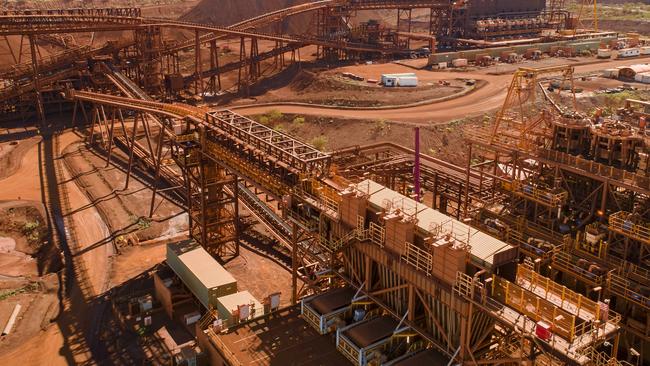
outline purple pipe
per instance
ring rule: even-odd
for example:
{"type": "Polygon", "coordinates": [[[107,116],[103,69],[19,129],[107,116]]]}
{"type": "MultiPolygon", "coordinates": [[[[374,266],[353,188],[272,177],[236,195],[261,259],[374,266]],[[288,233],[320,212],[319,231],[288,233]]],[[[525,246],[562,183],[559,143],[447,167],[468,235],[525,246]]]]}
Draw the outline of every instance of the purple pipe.
{"type": "Polygon", "coordinates": [[[414,185],[416,201],[419,202],[420,200],[420,144],[419,131],[420,133],[419,127],[415,127],[415,150],[414,173],[414,185]]]}

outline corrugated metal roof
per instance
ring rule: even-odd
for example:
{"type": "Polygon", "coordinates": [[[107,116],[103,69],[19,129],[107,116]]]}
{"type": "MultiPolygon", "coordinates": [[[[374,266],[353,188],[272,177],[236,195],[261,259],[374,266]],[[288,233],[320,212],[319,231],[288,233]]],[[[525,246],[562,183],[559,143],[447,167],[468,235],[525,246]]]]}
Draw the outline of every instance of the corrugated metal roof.
{"type": "Polygon", "coordinates": [[[235,278],[225,269],[204,249],[195,243],[189,242],[173,245],[167,247],[172,250],[187,269],[196,276],[199,281],[208,289],[236,282],[235,278]]]}
{"type": "Polygon", "coordinates": [[[417,220],[417,225],[419,229],[427,233],[431,233],[432,226],[441,228],[443,234],[448,233],[456,234],[459,237],[470,238],[468,243],[471,247],[470,253],[474,260],[481,264],[491,266],[494,262],[494,256],[499,253],[514,249],[513,246],[474,228],[466,224],[405,196],[395,191],[389,189],[371,180],[365,180],[357,185],[358,190],[369,195],[369,202],[378,208],[387,208],[390,201],[390,207],[399,208],[405,215],[414,216],[417,220]]]}

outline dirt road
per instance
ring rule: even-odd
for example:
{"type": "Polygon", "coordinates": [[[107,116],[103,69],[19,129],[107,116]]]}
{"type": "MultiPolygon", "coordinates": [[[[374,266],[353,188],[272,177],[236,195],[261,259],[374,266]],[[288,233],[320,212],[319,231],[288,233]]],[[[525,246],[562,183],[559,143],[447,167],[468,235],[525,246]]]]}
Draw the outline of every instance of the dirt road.
{"type": "Polygon", "coordinates": [[[68,191],[69,207],[64,213],[74,225],[78,240],[71,254],[77,268],[84,271],[85,283],[80,283],[76,286],[71,286],[69,296],[63,300],[63,313],[57,321],[56,326],[51,326],[33,338],[27,339],[11,352],[0,355],[0,365],[11,365],[20,362],[31,365],[62,365],[87,362],[93,355],[88,349],[87,340],[92,338],[95,334],[83,335],[85,324],[92,324],[91,319],[100,322],[101,317],[96,315],[101,313],[88,305],[89,297],[105,292],[110,270],[110,257],[113,253],[111,244],[100,244],[110,233],[97,211],[66,170],[62,169],[64,176],[57,176],[57,182],[41,181],[41,176],[47,173],[41,172],[41,156],[48,156],[52,164],[64,164],[61,160],[53,161],[60,156],[63,149],[79,137],[69,131],[59,137],[59,150],[51,152],[51,157],[44,153],[47,149],[44,143],[36,144],[24,153],[20,166],[14,174],[0,181],[3,188],[0,192],[0,200],[13,200],[18,199],[42,202],[45,197],[43,190],[47,184],[57,184],[59,192],[68,191]]]}
{"type": "MultiPolygon", "coordinates": [[[[452,100],[413,107],[397,107],[393,109],[375,110],[363,110],[326,108],[318,106],[309,106],[285,104],[280,103],[271,105],[235,107],[230,108],[240,113],[246,115],[262,114],[272,109],[277,109],[284,113],[308,115],[318,115],[334,117],[377,120],[381,119],[399,122],[404,122],[422,124],[441,123],[456,119],[479,115],[493,110],[501,105],[506,96],[508,86],[512,78],[511,74],[501,75],[488,75],[484,73],[463,73],[455,72],[441,73],[425,71],[419,71],[418,74],[423,81],[433,81],[440,78],[448,79],[461,78],[480,80],[484,80],[486,85],[472,93],[452,100]]],[[[650,57],[600,62],[592,64],[576,66],[574,71],[579,74],[595,72],[606,68],[650,62],[650,57]]],[[[357,67],[357,74],[376,75],[382,65],[357,67]]],[[[413,72],[413,70],[399,65],[391,65],[392,72],[402,72],[400,68],[413,72]]]]}

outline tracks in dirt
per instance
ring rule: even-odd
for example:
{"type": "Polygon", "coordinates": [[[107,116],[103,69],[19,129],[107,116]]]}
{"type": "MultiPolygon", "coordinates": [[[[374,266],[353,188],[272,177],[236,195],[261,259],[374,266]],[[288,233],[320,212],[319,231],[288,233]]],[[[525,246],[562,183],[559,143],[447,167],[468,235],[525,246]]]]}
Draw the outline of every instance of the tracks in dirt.
{"type": "MultiPolygon", "coordinates": [[[[65,184],[66,179],[64,158],[60,156],[61,148],[61,134],[45,130],[43,141],[39,146],[39,155],[43,193],[43,199],[51,226],[50,237],[61,251],[64,257],[65,266],[59,301],[61,318],[58,322],[62,333],[65,337],[65,348],[76,355],[88,351],[94,360],[102,360],[108,354],[99,337],[104,318],[108,310],[108,303],[102,300],[98,301],[93,290],[92,282],[83,259],[76,254],[80,249],[78,236],[72,216],[68,214],[72,211],[69,194],[65,184]]],[[[107,289],[98,289],[98,293],[107,289]]]]}

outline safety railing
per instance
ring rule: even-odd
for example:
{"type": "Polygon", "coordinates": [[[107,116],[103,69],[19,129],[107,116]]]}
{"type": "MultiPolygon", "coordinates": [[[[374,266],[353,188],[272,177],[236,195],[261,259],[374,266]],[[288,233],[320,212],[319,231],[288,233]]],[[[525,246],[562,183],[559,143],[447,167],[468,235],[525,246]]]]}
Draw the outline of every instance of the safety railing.
{"type": "MultiPolygon", "coordinates": [[[[60,53],[43,57],[39,63],[39,70],[42,74],[45,71],[49,70],[54,66],[63,66],[64,63],[70,64],[73,59],[80,59],[94,50],[89,46],[82,46],[75,48],[66,50],[60,53]]],[[[23,77],[32,73],[33,71],[31,60],[30,62],[23,62],[19,64],[4,66],[0,66],[0,77],[5,78],[12,78],[23,77]]]]}
{"type": "Polygon", "coordinates": [[[194,141],[198,142],[196,137],[194,133],[190,133],[186,134],[179,134],[174,136],[175,141],[179,143],[185,143],[194,141]]]}
{"type": "Polygon", "coordinates": [[[259,184],[271,192],[280,196],[288,192],[288,188],[280,182],[278,178],[268,173],[264,172],[252,163],[234,154],[229,150],[207,139],[206,148],[225,163],[239,175],[246,177],[259,184]]]}
{"type": "Polygon", "coordinates": [[[556,207],[564,204],[568,197],[568,192],[564,190],[556,192],[548,189],[536,187],[534,185],[517,181],[513,181],[511,184],[511,188],[515,194],[516,194],[535,201],[544,205],[552,207],[556,207]]]}
{"type": "Polygon", "coordinates": [[[539,258],[545,261],[550,259],[557,253],[561,251],[561,247],[551,244],[547,242],[548,244],[543,246],[540,244],[536,245],[527,241],[519,239],[518,241],[520,250],[523,254],[533,258],[539,258]]]}
{"type": "MultiPolygon", "coordinates": [[[[626,275],[630,277],[630,279],[642,282],[647,281],[650,277],[650,270],[646,268],[639,266],[629,262],[625,262],[625,267],[626,275]]],[[[619,267],[624,268],[623,263],[619,267]]]]}
{"type": "Polygon", "coordinates": [[[368,233],[368,237],[371,241],[373,243],[383,248],[384,247],[385,239],[385,228],[373,222],[371,222],[369,226],[368,233]]]}
{"type": "Polygon", "coordinates": [[[613,273],[608,273],[608,287],[611,292],[643,307],[650,310],[650,298],[638,292],[638,288],[630,281],[624,277],[618,275],[613,273]]]}
{"type": "Polygon", "coordinates": [[[137,7],[116,7],[94,8],[90,7],[88,8],[82,7],[84,8],[69,8],[47,9],[26,9],[4,10],[0,10],[0,15],[24,16],[25,15],[72,15],[105,16],[141,17],[141,8],[137,7]]]}
{"type": "Polygon", "coordinates": [[[429,227],[429,232],[432,236],[437,238],[448,235],[453,239],[457,246],[465,250],[469,251],[471,247],[469,242],[471,233],[470,232],[471,228],[467,225],[460,222],[454,219],[450,219],[440,223],[432,222],[429,227]]]}
{"type": "Polygon", "coordinates": [[[340,334],[337,339],[337,349],[350,361],[355,365],[360,365],[361,361],[361,350],[355,345],[344,335],[340,334]]]}
{"type": "Polygon", "coordinates": [[[458,271],[456,274],[456,278],[454,286],[454,292],[460,296],[466,298],[470,298],[473,285],[473,278],[465,273],[458,271]]]}
{"type": "Polygon", "coordinates": [[[575,156],[554,150],[547,150],[545,149],[537,151],[537,155],[545,159],[560,163],[603,177],[611,178],[617,181],[625,183],[630,185],[648,189],[650,188],[650,178],[643,176],[607,165],[601,164],[594,161],[575,156]]]}
{"type": "Polygon", "coordinates": [[[553,303],[557,306],[568,311],[574,312],[574,315],[579,316],[582,309],[597,318],[600,311],[600,306],[595,302],[567,288],[548,278],[541,275],[522,265],[518,265],[516,280],[518,285],[528,290],[533,291],[538,296],[553,303]],[[534,291],[540,288],[543,291],[534,291]],[[543,296],[539,294],[542,292],[543,296]]]}
{"type": "Polygon", "coordinates": [[[621,234],[633,239],[638,240],[650,245],[650,223],[635,223],[631,218],[632,214],[624,211],[620,211],[609,216],[609,225],[610,229],[621,234]]]}
{"type": "Polygon", "coordinates": [[[424,272],[428,275],[430,275],[432,270],[432,265],[433,259],[431,254],[424,250],[411,243],[406,242],[406,253],[401,257],[403,261],[413,266],[417,269],[424,272]]]}
{"type": "Polygon", "coordinates": [[[555,268],[569,273],[586,283],[590,283],[596,285],[600,285],[604,284],[605,276],[590,272],[588,268],[584,268],[578,263],[580,260],[565,252],[560,251],[553,254],[551,265],[555,268]]]}
{"type": "MultiPolygon", "coordinates": [[[[347,244],[351,242],[356,239],[359,239],[359,233],[355,230],[348,232],[345,236],[335,240],[328,240],[320,236],[318,237],[319,243],[322,246],[327,250],[331,252],[337,252],[347,244]]],[[[363,231],[361,234],[363,235],[363,231]]]]}
{"type": "Polygon", "coordinates": [[[492,296],[498,301],[535,321],[543,321],[551,325],[552,332],[571,342],[576,338],[576,317],[568,312],[555,305],[550,302],[523,288],[500,277],[493,275],[492,286],[492,296]]]}
{"type": "Polygon", "coordinates": [[[321,316],[308,304],[303,301],[302,304],[302,316],[307,322],[309,324],[316,330],[320,333],[322,333],[321,326],[321,316]]]}
{"type": "Polygon", "coordinates": [[[286,210],[287,216],[305,229],[310,232],[317,232],[319,224],[313,217],[303,213],[298,210],[290,209],[286,210]]]}
{"type": "Polygon", "coordinates": [[[633,366],[629,362],[616,359],[605,353],[597,350],[591,346],[576,350],[576,352],[584,356],[590,360],[590,365],[597,366],[633,366]]]}

